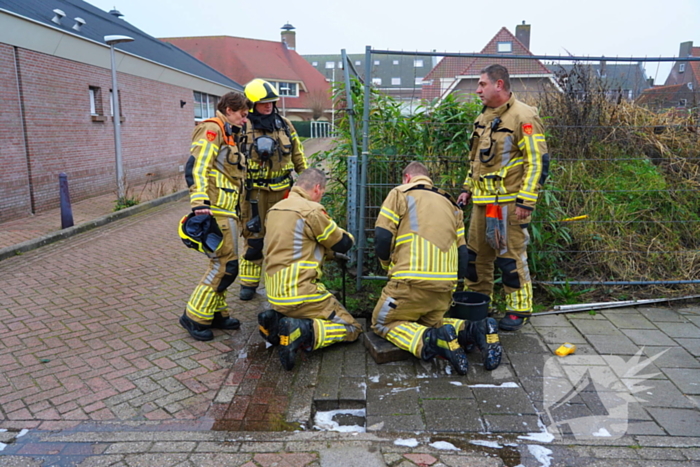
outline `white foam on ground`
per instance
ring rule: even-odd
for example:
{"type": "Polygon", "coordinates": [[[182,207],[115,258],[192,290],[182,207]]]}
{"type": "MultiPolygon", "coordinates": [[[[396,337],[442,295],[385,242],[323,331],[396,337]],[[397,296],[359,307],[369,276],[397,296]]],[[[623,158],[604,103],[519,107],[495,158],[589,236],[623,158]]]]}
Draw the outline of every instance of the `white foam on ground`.
{"type": "Polygon", "coordinates": [[[428,445],[436,449],[443,450],[452,450],[459,451],[460,449],[456,447],[452,444],[448,442],[444,441],[436,441],[438,442],[431,443],[428,445]]]}
{"type": "Polygon", "coordinates": [[[498,449],[502,449],[502,446],[498,443],[493,441],[481,440],[471,440],[470,443],[475,445],[488,447],[498,449]]]}
{"type": "Polygon", "coordinates": [[[369,378],[370,381],[374,383],[378,383],[380,378],[378,377],[380,376],[376,375],[369,378]]]}
{"type": "Polygon", "coordinates": [[[350,432],[366,432],[366,427],[355,425],[340,425],[332,419],[336,414],[344,414],[362,417],[365,417],[365,409],[359,409],[353,410],[347,409],[349,410],[336,410],[324,412],[317,412],[314,421],[314,428],[323,431],[350,432]]]}
{"type": "Polygon", "coordinates": [[[410,447],[412,448],[418,446],[418,442],[415,438],[412,438],[408,439],[396,439],[394,442],[395,445],[402,446],[410,447]]]}
{"type": "Polygon", "coordinates": [[[517,383],[513,382],[506,382],[499,385],[493,384],[478,384],[470,385],[467,387],[474,388],[518,388],[519,386],[517,383]]]}
{"type": "Polygon", "coordinates": [[[0,451],[3,451],[7,445],[3,443],[0,443],[0,451]]]}
{"type": "Polygon", "coordinates": [[[542,430],[541,432],[531,433],[522,436],[518,436],[518,439],[547,443],[549,443],[554,439],[554,435],[548,432],[542,421],[538,419],[538,427],[542,430]]]}
{"type": "Polygon", "coordinates": [[[549,449],[539,445],[527,445],[527,447],[530,452],[541,465],[543,467],[550,467],[551,461],[551,457],[552,451],[549,449]]]}
{"type": "Polygon", "coordinates": [[[456,381],[450,381],[450,384],[457,386],[462,386],[464,385],[460,382],[456,381]]]}
{"type": "Polygon", "coordinates": [[[598,432],[592,433],[593,436],[600,437],[611,437],[611,434],[604,428],[600,428],[598,432]]]}

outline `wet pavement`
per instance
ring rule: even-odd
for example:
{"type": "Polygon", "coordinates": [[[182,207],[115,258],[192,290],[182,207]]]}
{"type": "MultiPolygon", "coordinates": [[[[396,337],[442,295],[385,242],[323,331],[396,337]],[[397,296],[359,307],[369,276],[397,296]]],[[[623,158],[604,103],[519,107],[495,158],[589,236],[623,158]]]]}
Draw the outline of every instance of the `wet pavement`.
{"type": "Polygon", "coordinates": [[[291,373],[281,369],[275,349],[267,347],[257,333],[256,314],[267,306],[263,289],[250,303],[237,300],[238,282],[229,289],[228,306],[243,323],[239,331],[217,331],[212,342],[195,342],[176,322],[189,295],[206,267],[206,258],[181,244],[175,227],[188,208],[188,202],[177,193],[160,205],[146,203],[119,219],[99,220],[111,210],[107,197],[92,200],[86,221],[96,227],[52,242],[59,233],[32,218],[0,224],[0,232],[33,231],[22,254],[6,254],[17,246],[0,243],[0,323],[0,465],[164,465],[324,465],[458,466],[475,465],[699,465],[700,453],[700,303],[675,302],[673,307],[631,307],[588,313],[536,317],[520,332],[500,334],[506,352],[502,365],[492,373],[484,370],[477,353],[469,354],[469,375],[455,375],[443,364],[422,362],[414,358],[377,365],[360,341],[302,355],[291,373]],[[577,345],[576,354],[557,358],[552,352],[565,341],[577,345]]]}

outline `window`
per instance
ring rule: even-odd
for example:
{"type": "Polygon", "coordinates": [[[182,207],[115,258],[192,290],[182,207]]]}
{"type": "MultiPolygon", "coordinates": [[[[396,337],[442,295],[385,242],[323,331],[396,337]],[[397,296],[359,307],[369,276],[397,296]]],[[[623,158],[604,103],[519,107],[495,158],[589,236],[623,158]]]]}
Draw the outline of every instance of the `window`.
{"type": "Polygon", "coordinates": [[[280,96],[298,97],[298,84],[291,82],[274,82],[273,84],[275,85],[280,96]]]}
{"type": "Polygon", "coordinates": [[[380,64],[380,60],[374,60],[374,62],[373,62],[375,66],[381,65],[380,64]]]}
{"type": "Polygon", "coordinates": [[[679,107],[686,107],[687,103],[687,99],[680,99],[679,103],[679,107]]]}
{"type": "Polygon", "coordinates": [[[342,61],[338,61],[337,65],[339,69],[342,69],[342,61]]]}
{"type": "Polygon", "coordinates": [[[317,61],[313,61],[312,64],[312,66],[316,67],[318,66],[318,62],[317,61]]]}
{"type": "Polygon", "coordinates": [[[693,83],[691,82],[689,82],[688,81],[687,86],[689,90],[693,90],[693,83]]]}
{"type": "Polygon", "coordinates": [[[396,78],[391,78],[391,84],[394,85],[401,85],[401,78],[399,77],[394,77],[396,78]]]}
{"type": "Polygon", "coordinates": [[[423,78],[421,77],[416,77],[415,80],[415,85],[422,85],[423,78]]]}
{"type": "Polygon", "coordinates": [[[393,65],[399,65],[399,60],[393,60],[393,65]]]}
{"type": "Polygon", "coordinates": [[[94,116],[103,115],[103,111],[101,91],[100,87],[89,86],[90,113],[94,116]]]}
{"type": "Polygon", "coordinates": [[[334,69],[335,67],[335,62],[333,61],[329,61],[325,62],[325,68],[328,69],[334,69]]]}
{"type": "Polygon", "coordinates": [[[361,65],[361,61],[360,60],[356,60],[355,62],[355,66],[359,66],[361,65]]]}
{"type": "Polygon", "coordinates": [[[686,64],[682,63],[680,64],[679,65],[679,73],[683,73],[685,70],[685,65],[686,64]]]}
{"type": "Polygon", "coordinates": [[[372,84],[379,86],[381,86],[382,82],[382,79],[380,78],[372,78],[372,84]]]}
{"type": "Polygon", "coordinates": [[[196,120],[201,120],[216,117],[216,106],[218,102],[218,97],[195,91],[194,94],[194,116],[196,120]]]}
{"type": "Polygon", "coordinates": [[[424,65],[424,63],[422,59],[415,59],[414,62],[414,67],[416,68],[425,66],[424,65]]]}
{"type": "MultiPolygon", "coordinates": [[[[114,106],[113,95],[113,91],[114,90],[110,89],[110,116],[114,116],[114,106]]],[[[119,109],[120,117],[124,117],[122,102],[122,96],[121,91],[118,91],[119,107],[119,109]]]]}
{"type": "Polygon", "coordinates": [[[509,42],[498,42],[497,47],[497,49],[498,53],[511,53],[512,51],[512,42],[508,41],[509,42]]]}

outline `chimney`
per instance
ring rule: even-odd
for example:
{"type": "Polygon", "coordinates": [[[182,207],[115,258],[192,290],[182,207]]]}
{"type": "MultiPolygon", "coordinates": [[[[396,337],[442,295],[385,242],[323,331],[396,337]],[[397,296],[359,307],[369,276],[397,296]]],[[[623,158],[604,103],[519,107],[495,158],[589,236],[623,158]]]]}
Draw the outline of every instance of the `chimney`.
{"type": "Polygon", "coordinates": [[[124,15],[119,12],[116,8],[114,8],[108,12],[109,14],[115,16],[115,17],[120,18],[124,15]]]}
{"type": "Polygon", "coordinates": [[[679,58],[684,58],[690,56],[691,56],[693,46],[693,42],[691,41],[680,43],[679,58]]]}
{"type": "Polygon", "coordinates": [[[516,26],[516,37],[526,48],[529,52],[530,46],[530,39],[531,25],[525,23],[525,21],[522,21],[522,24],[516,26]]]}
{"type": "Polygon", "coordinates": [[[290,50],[296,50],[296,44],[294,27],[288,22],[282,27],[281,40],[286,46],[290,50]]]}

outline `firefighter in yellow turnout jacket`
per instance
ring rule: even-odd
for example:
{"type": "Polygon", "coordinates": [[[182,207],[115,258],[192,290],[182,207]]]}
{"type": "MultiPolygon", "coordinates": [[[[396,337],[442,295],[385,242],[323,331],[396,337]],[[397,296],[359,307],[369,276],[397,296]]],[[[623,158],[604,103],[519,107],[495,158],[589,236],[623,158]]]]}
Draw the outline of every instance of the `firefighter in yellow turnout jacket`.
{"type": "Polygon", "coordinates": [[[493,294],[494,262],[501,272],[502,281],[506,295],[506,316],[498,323],[501,330],[516,331],[526,323],[532,311],[532,286],[527,260],[528,228],[538,197],[538,192],[548,176],[549,157],[542,124],[535,109],[517,100],[510,90],[510,82],[507,69],[499,65],[492,65],[482,70],[477,92],[485,106],[477,119],[471,139],[470,169],[457,202],[464,204],[471,198],[473,207],[468,237],[469,265],[466,284],[468,289],[489,295],[493,294]]]}
{"type": "Polygon", "coordinates": [[[279,114],[276,103],[280,98],[271,83],[256,78],[245,86],[245,94],[254,104],[244,136],[243,149],[248,158],[248,168],[246,184],[248,191],[242,206],[244,227],[243,234],[246,240],[246,248],[241,263],[241,284],[240,297],[243,301],[252,299],[259,284],[263,259],[263,240],[265,233],[265,220],[267,211],[288,194],[292,184],[292,170],[299,174],[307,168],[307,162],[303,151],[303,147],[291,122],[279,114]]]}
{"type": "MultiPolygon", "coordinates": [[[[374,332],[399,347],[425,360],[438,356],[448,360],[459,374],[466,374],[468,366],[464,348],[478,333],[481,343],[485,338],[486,322],[477,324],[458,319],[442,318],[451,305],[453,291],[459,278],[466,273],[467,255],[462,212],[447,193],[434,187],[425,165],[413,161],[404,169],[403,184],[393,189],[383,203],[375,226],[375,251],[384,269],[388,270],[389,282],[384,288],[371,318],[374,332]]],[[[497,359],[494,351],[486,367],[493,370],[500,362],[500,344],[497,359]]],[[[497,343],[494,320],[489,331],[495,335],[493,342],[497,343]]],[[[490,347],[481,344],[482,351],[488,351],[490,347]]]]}
{"type": "Polygon", "coordinates": [[[228,316],[226,301],[226,290],[238,275],[237,238],[239,215],[239,202],[244,193],[244,183],[246,164],[244,155],[239,151],[236,140],[252,104],[243,94],[233,92],[223,95],[217,107],[216,117],[202,122],[194,129],[190,156],[185,168],[185,177],[189,188],[192,211],[196,216],[212,216],[222,235],[222,241],[214,251],[204,251],[210,259],[209,268],[189,298],[185,312],[180,319],[180,324],[197,340],[205,341],[213,339],[212,327],[222,329],[239,329],[239,321],[228,316]]]}
{"type": "Polygon", "coordinates": [[[351,235],[339,227],[328,215],[319,202],[325,191],[326,177],[319,169],[309,168],[300,175],[288,198],[279,202],[268,211],[265,241],[265,280],[268,299],[274,309],[258,314],[260,334],[273,345],[279,344],[279,356],[284,369],[292,370],[299,349],[314,350],[339,342],[356,340],[362,328],[320,281],[324,258],[348,258],[344,255],[352,246],[354,241],[351,235]]]}

